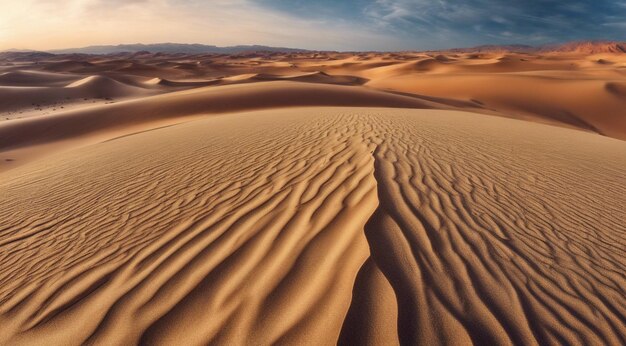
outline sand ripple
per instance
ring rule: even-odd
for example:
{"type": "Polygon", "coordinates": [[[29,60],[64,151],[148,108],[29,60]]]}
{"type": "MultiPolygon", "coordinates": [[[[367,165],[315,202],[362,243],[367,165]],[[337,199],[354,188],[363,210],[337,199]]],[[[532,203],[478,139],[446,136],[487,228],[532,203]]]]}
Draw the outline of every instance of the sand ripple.
{"type": "Polygon", "coordinates": [[[626,144],[617,140],[561,128],[452,111],[345,108],[301,108],[222,115],[154,130],[54,154],[0,174],[0,344],[32,344],[45,339],[48,344],[207,344],[392,344],[626,344],[626,238],[625,189],[626,144]]]}

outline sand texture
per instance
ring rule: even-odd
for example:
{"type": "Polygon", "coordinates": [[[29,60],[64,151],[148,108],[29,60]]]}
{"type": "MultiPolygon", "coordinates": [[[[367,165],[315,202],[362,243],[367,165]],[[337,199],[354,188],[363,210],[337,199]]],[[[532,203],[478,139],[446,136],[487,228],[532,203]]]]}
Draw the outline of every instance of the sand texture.
{"type": "Polygon", "coordinates": [[[148,62],[114,59],[38,63],[39,72],[18,64],[6,67],[0,83],[17,96],[0,107],[30,114],[0,122],[0,345],[205,345],[622,345],[626,343],[626,162],[624,94],[626,60],[620,55],[606,56],[612,64],[597,64],[597,57],[557,55],[503,65],[497,56],[450,55],[416,56],[248,57],[239,65],[223,57],[187,57],[188,61],[168,64],[152,56],[148,62]],[[69,106],[46,114],[30,109],[34,93],[69,106]],[[584,96],[567,99],[572,87],[582,91],[584,96]],[[470,88],[491,75],[494,84],[470,88]],[[578,64],[571,74],[563,72],[573,60],[578,64]],[[553,109],[569,110],[555,117],[553,109]]]}

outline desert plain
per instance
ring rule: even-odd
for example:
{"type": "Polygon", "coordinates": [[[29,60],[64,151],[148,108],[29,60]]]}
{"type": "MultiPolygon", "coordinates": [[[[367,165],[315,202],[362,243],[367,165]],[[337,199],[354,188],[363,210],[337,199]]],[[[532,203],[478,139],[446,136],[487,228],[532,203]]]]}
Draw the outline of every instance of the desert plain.
{"type": "Polygon", "coordinates": [[[146,52],[103,55],[40,55],[36,53],[2,53],[0,60],[0,345],[144,344],[149,345],[333,345],[626,345],[626,54],[607,51],[562,51],[530,53],[489,50],[472,52],[338,53],[329,52],[220,54],[167,54],[146,52]]]}

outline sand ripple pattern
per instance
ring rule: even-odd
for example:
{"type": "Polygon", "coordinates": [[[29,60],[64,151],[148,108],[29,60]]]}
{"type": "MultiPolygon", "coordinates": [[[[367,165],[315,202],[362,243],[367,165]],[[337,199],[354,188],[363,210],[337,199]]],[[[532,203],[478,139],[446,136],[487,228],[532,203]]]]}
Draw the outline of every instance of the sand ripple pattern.
{"type": "MultiPolygon", "coordinates": [[[[514,129],[499,128],[498,121],[486,126],[460,124],[454,131],[454,119],[436,120],[402,116],[388,116],[377,128],[383,129],[374,156],[380,206],[365,227],[373,259],[393,287],[398,303],[398,337],[403,344],[545,345],[550,344],[620,345],[626,343],[626,220],[624,186],[626,168],[623,144],[612,142],[601,153],[594,137],[581,136],[579,143],[557,129],[519,126],[514,129]]],[[[344,340],[366,342],[357,331],[372,326],[356,317],[346,327],[344,340]]],[[[355,307],[354,315],[363,308],[355,307]]]]}
{"type": "Polygon", "coordinates": [[[54,155],[3,173],[0,178],[0,343],[5,344],[129,344],[409,344],[626,344],[626,240],[625,188],[626,145],[620,141],[581,132],[504,119],[448,111],[342,108],[313,108],[231,114],[149,131],[54,155]]]}

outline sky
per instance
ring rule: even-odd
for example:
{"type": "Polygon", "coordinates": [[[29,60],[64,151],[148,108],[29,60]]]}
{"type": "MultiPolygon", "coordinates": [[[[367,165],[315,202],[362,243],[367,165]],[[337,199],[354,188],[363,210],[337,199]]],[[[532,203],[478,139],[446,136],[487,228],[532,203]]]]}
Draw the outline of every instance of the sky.
{"type": "Polygon", "coordinates": [[[475,46],[485,44],[519,44],[538,45],[578,40],[611,40],[626,41],[626,0],[342,0],[66,0],[0,0],[0,50],[15,48],[45,50],[104,44],[176,42],[211,44],[221,46],[251,44],[323,50],[420,50],[475,46]]]}

